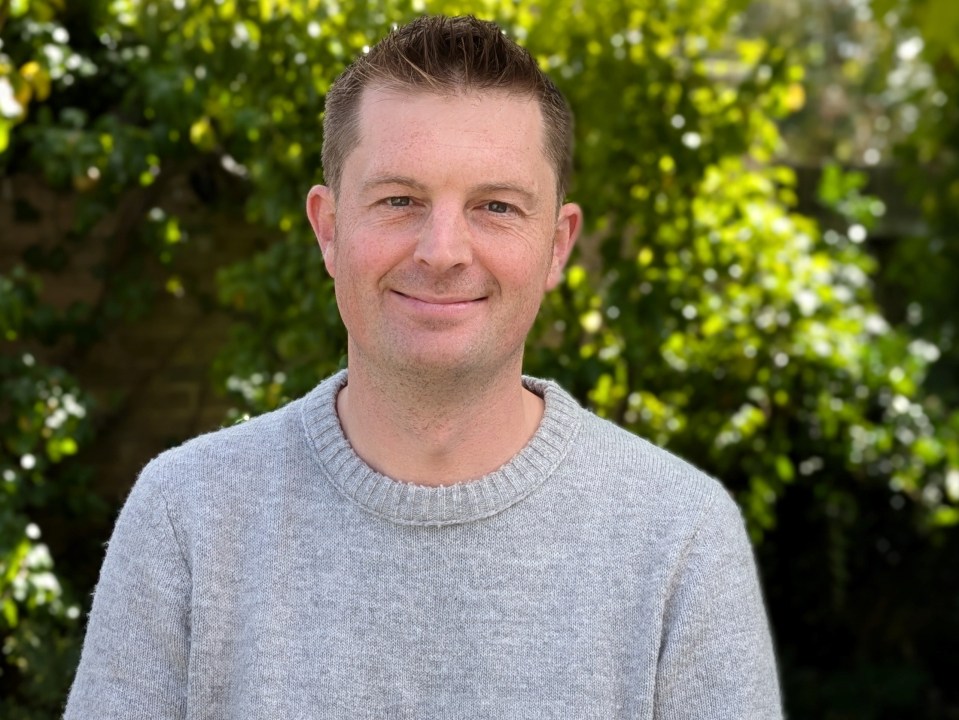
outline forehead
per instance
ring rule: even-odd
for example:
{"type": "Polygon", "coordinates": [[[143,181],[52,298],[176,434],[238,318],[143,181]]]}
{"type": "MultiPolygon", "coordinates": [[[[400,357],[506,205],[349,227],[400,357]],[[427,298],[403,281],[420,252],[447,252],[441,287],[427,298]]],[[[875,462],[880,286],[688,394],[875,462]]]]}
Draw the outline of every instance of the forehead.
{"type": "Polygon", "coordinates": [[[360,173],[419,170],[429,172],[442,168],[455,172],[484,172],[491,175],[511,175],[508,179],[540,182],[544,171],[552,180],[553,170],[546,156],[544,122],[539,102],[533,97],[501,90],[462,91],[448,94],[384,87],[372,87],[363,91],[358,112],[358,142],[347,162],[347,175],[351,164],[360,173]]]}

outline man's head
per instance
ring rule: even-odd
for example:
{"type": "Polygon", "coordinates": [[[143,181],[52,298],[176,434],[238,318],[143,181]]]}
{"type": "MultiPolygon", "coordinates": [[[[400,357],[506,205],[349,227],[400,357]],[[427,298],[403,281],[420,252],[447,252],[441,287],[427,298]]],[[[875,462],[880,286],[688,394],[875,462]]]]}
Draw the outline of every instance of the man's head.
{"type": "Polygon", "coordinates": [[[311,188],[306,210],[334,284],[338,306],[349,335],[349,369],[396,381],[399,376],[453,380],[461,386],[467,376],[484,384],[520,375],[524,342],[546,291],[556,286],[579,232],[583,213],[576,204],[562,202],[570,150],[570,112],[563,99],[526,52],[505,38],[496,26],[470,18],[421,18],[395,32],[343,74],[328,96],[324,158],[327,184],[311,188]]]}
{"type": "Polygon", "coordinates": [[[336,81],[327,94],[324,125],[323,164],[326,182],[335,192],[339,191],[343,167],[347,158],[359,141],[359,110],[364,91],[371,88],[440,95],[448,95],[495,90],[532,98],[538,102],[544,122],[545,152],[555,170],[559,202],[565,197],[572,165],[572,114],[563,96],[527,51],[506,37],[497,25],[468,16],[457,17],[425,16],[395,30],[349,67],[336,81]]]}

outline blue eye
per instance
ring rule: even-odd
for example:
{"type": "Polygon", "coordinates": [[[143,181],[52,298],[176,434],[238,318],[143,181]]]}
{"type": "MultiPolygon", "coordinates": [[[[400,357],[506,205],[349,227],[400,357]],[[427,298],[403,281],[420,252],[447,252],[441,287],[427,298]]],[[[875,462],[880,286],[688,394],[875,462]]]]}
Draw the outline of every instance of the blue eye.
{"type": "Polygon", "coordinates": [[[492,201],[487,204],[487,209],[493,213],[502,214],[509,212],[510,207],[507,203],[496,201],[492,201]]]}
{"type": "Polygon", "coordinates": [[[406,196],[393,196],[386,199],[386,203],[391,207],[405,207],[409,206],[410,202],[410,198],[406,196]]]}

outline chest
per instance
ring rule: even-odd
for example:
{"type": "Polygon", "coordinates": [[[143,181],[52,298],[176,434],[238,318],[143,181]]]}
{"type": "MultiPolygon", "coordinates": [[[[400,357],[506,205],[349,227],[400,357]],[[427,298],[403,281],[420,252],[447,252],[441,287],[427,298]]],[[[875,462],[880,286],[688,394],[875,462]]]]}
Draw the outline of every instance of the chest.
{"type": "Polygon", "coordinates": [[[191,676],[198,695],[195,707],[223,707],[229,716],[428,718],[453,717],[643,717],[653,684],[662,628],[661,603],[648,580],[639,580],[642,559],[609,552],[582,552],[561,538],[499,537],[497,542],[468,534],[452,538],[447,529],[415,530],[391,527],[385,532],[329,532],[280,527],[275,537],[226,546],[197,567],[191,615],[191,676]]]}

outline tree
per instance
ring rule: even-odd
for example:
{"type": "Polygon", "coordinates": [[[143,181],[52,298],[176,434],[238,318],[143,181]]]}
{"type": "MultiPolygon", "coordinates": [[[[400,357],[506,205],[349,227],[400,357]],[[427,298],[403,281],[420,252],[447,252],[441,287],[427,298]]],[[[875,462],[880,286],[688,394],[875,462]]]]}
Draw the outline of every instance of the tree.
{"type": "MultiPolygon", "coordinates": [[[[855,180],[836,170],[823,185],[823,197],[847,215],[847,223],[828,232],[795,211],[795,173],[775,160],[782,146],[776,121],[803,106],[803,71],[789,47],[735,32],[744,0],[623,0],[583,4],[570,0],[457,2],[276,0],[82,3],[69,8],[21,0],[4,17],[0,100],[5,82],[17,103],[2,106],[10,145],[0,159],[5,171],[42,173],[48,183],[73,190],[84,201],[65,253],[85,243],[112,242],[111,257],[150,258],[168,274],[158,284],[142,265],[125,263],[105,302],[60,314],[45,308],[29,267],[4,274],[11,287],[32,288],[30,317],[50,317],[44,328],[15,324],[15,305],[3,316],[8,343],[65,342],[81,353],[160,292],[192,292],[171,263],[194,229],[165,206],[172,178],[189,177],[195,193],[215,206],[210,180],[227,174],[242,189],[245,218],[276,233],[276,243],[218,273],[219,301],[241,321],[214,372],[214,381],[236,397],[238,415],[267,411],[302,393],[342,363],[345,344],[331,289],[301,210],[305,189],[318,179],[324,92],[348,61],[397,23],[420,12],[470,12],[496,19],[552,73],[572,103],[578,122],[574,196],[587,208],[587,237],[560,290],[549,298],[528,346],[527,370],[558,379],[596,412],[687,457],[725,481],[741,504],[769,580],[771,606],[783,657],[786,686],[805,692],[825,682],[814,665],[831,652],[843,662],[868,649],[851,598],[861,597],[855,576],[889,523],[909,541],[958,520],[954,496],[934,493],[959,466],[957,426],[944,423],[945,407],[930,400],[922,389],[932,356],[927,344],[888,324],[873,298],[870,277],[877,269],[853,227],[866,221],[855,180]],[[117,205],[130,209],[124,237],[101,240],[91,229],[117,205]],[[812,588],[795,596],[796,580],[777,565],[784,558],[812,578],[812,588]],[[824,651],[809,648],[802,631],[827,643],[824,651]]],[[[905,687],[871,687],[868,674],[850,679],[849,697],[865,698],[862,709],[833,717],[878,717],[883,703],[930,710],[929,689],[940,688],[937,664],[911,674],[905,687]]],[[[27,477],[12,492],[17,515],[0,533],[0,556],[9,579],[31,571],[16,560],[31,511],[60,497],[34,498],[27,477]]],[[[25,439],[2,446],[0,472],[23,473],[24,447],[51,462],[67,455],[52,456],[38,423],[22,425],[23,410],[4,394],[0,420],[21,426],[25,439]]],[[[17,689],[3,710],[12,716],[38,717],[58,706],[60,688],[17,689]]],[[[4,381],[27,386],[26,407],[44,404],[42,386],[22,360],[4,365],[4,381]]],[[[17,596],[8,580],[0,588],[20,617],[41,617],[51,627],[60,616],[17,596]]],[[[37,675],[42,659],[20,666],[8,657],[3,684],[37,675]]],[[[812,717],[837,696],[827,693],[795,706],[812,717]]],[[[89,443],[78,421],[64,436],[89,443]]],[[[894,652],[893,675],[906,662],[894,652]]],[[[18,632],[7,617],[6,639],[18,632]]],[[[917,600],[906,593],[897,608],[917,600]]]]}

